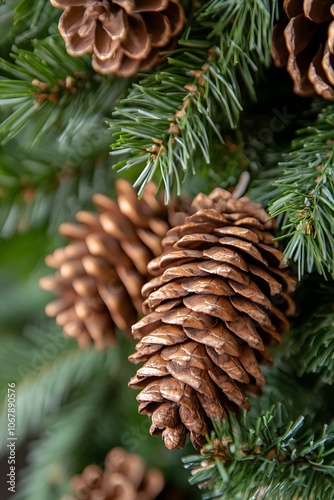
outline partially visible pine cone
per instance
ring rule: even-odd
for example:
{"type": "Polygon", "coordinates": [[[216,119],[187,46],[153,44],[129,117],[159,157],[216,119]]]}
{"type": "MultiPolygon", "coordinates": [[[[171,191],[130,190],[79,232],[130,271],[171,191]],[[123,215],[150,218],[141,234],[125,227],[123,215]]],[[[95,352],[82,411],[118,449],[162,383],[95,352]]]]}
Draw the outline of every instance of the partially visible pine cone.
{"type": "Polygon", "coordinates": [[[283,12],[279,23],[274,27],[272,53],[276,65],[280,67],[287,66],[288,71],[294,82],[294,92],[302,96],[311,96],[316,93],[329,100],[334,100],[334,5],[332,1],[324,0],[283,0],[283,12]]]}
{"type": "Polygon", "coordinates": [[[85,468],[81,475],[78,475],[73,478],[71,483],[73,492],[76,500],[154,500],[163,488],[164,484],[164,480],[161,472],[156,469],[146,470],[145,465],[140,455],[127,453],[123,448],[113,448],[106,457],[104,470],[95,465],[90,465],[85,468]]]}
{"type": "Polygon", "coordinates": [[[142,197],[139,201],[136,193],[129,183],[123,180],[117,180],[116,187],[118,195],[117,202],[99,194],[93,196],[93,201],[99,213],[81,211],[77,213],[76,218],[80,224],[61,224],[59,231],[72,242],[64,248],[59,248],[46,258],[46,264],[57,269],[56,275],[40,279],[41,288],[54,292],[59,298],[46,306],[46,313],[50,316],[55,316],[58,324],[63,327],[64,332],[67,336],[76,338],[80,346],[84,347],[93,340],[97,348],[101,349],[114,344],[116,327],[125,332],[130,332],[132,326],[142,312],[142,303],[141,288],[148,278],[147,264],[155,256],[161,254],[161,241],[170,226],[168,222],[168,210],[161,197],[156,198],[156,187],[151,182],[145,189],[142,197]]]}
{"type": "Polygon", "coordinates": [[[247,198],[234,199],[228,191],[217,188],[208,196],[200,194],[193,201],[189,215],[182,224],[170,230],[163,241],[164,253],[150,262],[148,268],[155,277],[142,288],[143,295],[148,297],[144,304],[147,315],[132,327],[133,336],[140,340],[136,347],[137,352],[128,358],[134,363],[145,363],[129,383],[130,387],[142,389],[137,398],[140,403],[139,412],[152,418],[151,435],[162,434],[166,446],[171,449],[184,446],[187,432],[196,449],[203,445],[205,433],[210,430],[210,420],[225,418],[228,411],[250,408],[245,390],[257,391],[265,382],[259,367],[259,362],[270,362],[271,358],[265,346],[280,342],[281,334],[290,327],[286,316],[293,314],[296,307],[289,295],[295,288],[295,282],[286,272],[282,253],[277,249],[271,233],[273,222],[263,208],[247,198]]]}
{"type": "Polygon", "coordinates": [[[96,72],[104,74],[112,73],[121,77],[128,77],[137,73],[150,70],[160,59],[159,52],[170,49],[184,25],[185,21],[184,11],[178,0],[78,0],[74,2],[70,0],[51,0],[52,5],[65,10],[59,21],[59,30],[66,43],[67,52],[73,56],[81,56],[87,53],[93,53],[92,66],[96,72]]]}

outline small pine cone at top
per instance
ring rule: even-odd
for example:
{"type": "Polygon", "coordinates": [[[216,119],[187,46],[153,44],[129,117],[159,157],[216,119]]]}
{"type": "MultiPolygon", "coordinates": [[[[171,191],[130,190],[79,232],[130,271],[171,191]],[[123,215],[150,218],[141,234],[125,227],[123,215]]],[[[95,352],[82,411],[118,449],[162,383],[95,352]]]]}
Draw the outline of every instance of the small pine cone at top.
{"type": "Polygon", "coordinates": [[[139,455],[126,452],[123,448],[113,448],[106,457],[104,470],[96,465],[90,465],[85,468],[82,474],[74,476],[71,482],[71,487],[75,497],[65,497],[69,500],[154,500],[164,487],[164,479],[162,473],[156,469],[147,470],[143,461],[139,455]]]}
{"type": "Polygon", "coordinates": [[[163,196],[156,197],[157,189],[153,183],[148,184],[141,199],[137,199],[137,193],[126,180],[116,180],[117,202],[101,194],[94,195],[93,200],[98,212],[79,211],[76,215],[77,223],[65,223],[60,226],[59,232],[70,240],[70,244],[63,248],[59,248],[46,258],[47,265],[57,269],[56,274],[42,278],[40,284],[43,289],[53,292],[58,298],[46,306],[46,315],[56,318],[57,324],[62,327],[65,335],[76,338],[80,347],[84,348],[93,341],[98,350],[114,345],[116,327],[125,332],[130,333],[131,327],[142,313],[142,302],[141,289],[149,277],[147,266],[148,262],[162,251],[161,241],[170,227],[168,220],[168,209],[163,202],[163,196]]]}
{"type": "Polygon", "coordinates": [[[282,14],[278,24],[274,27],[272,53],[276,67],[286,67],[294,83],[294,90],[296,94],[307,97],[317,94],[328,100],[334,100],[334,4],[332,0],[285,0],[281,2],[282,14]]]}
{"type": "Polygon", "coordinates": [[[265,381],[258,363],[271,363],[271,358],[266,347],[277,344],[281,338],[281,334],[289,328],[288,316],[294,314],[295,306],[290,296],[295,288],[295,282],[287,272],[282,253],[278,250],[271,234],[274,223],[263,208],[247,198],[234,199],[230,192],[217,188],[208,196],[201,194],[195,198],[183,223],[171,229],[163,241],[164,253],[149,263],[149,271],[154,277],[143,288],[145,317],[133,326],[132,333],[139,342],[129,359],[134,363],[144,363],[129,383],[130,387],[142,390],[137,397],[140,413],[148,415],[153,421],[149,432],[154,435],[161,434],[168,449],[183,448],[188,432],[194,446],[199,449],[205,441],[204,436],[211,428],[211,420],[226,418],[228,411],[238,412],[250,407],[245,391],[258,392],[265,381]]]}
{"type": "Polygon", "coordinates": [[[185,13],[178,0],[51,0],[52,5],[64,10],[59,22],[59,30],[65,42],[67,51],[72,57],[81,56],[88,53],[92,54],[92,66],[95,71],[102,74],[114,74],[120,77],[129,77],[139,72],[147,72],[161,60],[160,52],[172,49],[185,23],[185,13]]]}

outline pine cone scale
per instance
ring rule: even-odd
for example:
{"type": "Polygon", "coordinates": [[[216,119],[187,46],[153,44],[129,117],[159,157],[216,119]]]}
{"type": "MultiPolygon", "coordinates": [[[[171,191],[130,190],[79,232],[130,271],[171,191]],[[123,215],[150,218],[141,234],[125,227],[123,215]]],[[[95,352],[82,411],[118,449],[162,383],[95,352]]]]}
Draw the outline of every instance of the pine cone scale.
{"type": "Polygon", "coordinates": [[[250,406],[249,402],[243,391],[238,387],[237,383],[228,376],[221,371],[214,367],[214,369],[208,372],[210,376],[213,381],[223,392],[227,397],[239,407],[244,410],[249,410],[250,406]]]}
{"type": "Polygon", "coordinates": [[[116,10],[118,11],[113,11],[113,15],[110,15],[107,20],[103,24],[103,28],[108,34],[110,39],[115,42],[119,42],[125,38],[126,34],[126,20],[124,12],[122,9],[116,10]]]}
{"type": "MultiPolygon", "coordinates": [[[[176,362],[180,361],[181,365],[186,362],[187,367],[191,367],[196,368],[203,370],[207,370],[211,368],[212,364],[205,355],[205,351],[204,347],[195,342],[188,341],[184,343],[176,346],[167,347],[163,350],[159,356],[160,360],[176,362]]],[[[167,368],[169,365],[167,362],[167,368]]]]}
{"type": "Polygon", "coordinates": [[[226,328],[221,324],[219,324],[215,327],[207,330],[184,327],[184,331],[188,338],[195,341],[214,348],[224,348],[225,352],[233,356],[240,356],[242,351],[240,346],[234,335],[226,328]]]}
{"type": "Polygon", "coordinates": [[[264,231],[265,227],[265,225],[258,220],[253,217],[247,216],[241,218],[234,221],[234,225],[238,227],[244,227],[252,230],[255,231],[255,230],[260,231],[264,231]]]}
{"type": "Polygon", "coordinates": [[[294,82],[294,92],[303,96],[311,96],[317,93],[327,100],[334,100],[333,75],[333,65],[331,59],[328,55],[328,47],[333,46],[334,30],[330,29],[333,23],[334,11],[331,1],[327,0],[320,2],[313,0],[302,0],[296,3],[292,0],[286,0],[283,4],[283,12],[282,17],[278,24],[274,27],[272,53],[276,65],[280,67],[286,66],[289,73],[294,82]]]}
{"type": "Polygon", "coordinates": [[[229,285],[233,290],[236,293],[246,298],[251,300],[256,303],[270,310],[271,308],[271,303],[269,299],[265,295],[256,284],[255,282],[251,281],[247,286],[232,280],[229,280],[229,285]]]}
{"type": "Polygon", "coordinates": [[[240,339],[247,343],[251,347],[258,350],[262,351],[264,347],[263,342],[260,335],[257,331],[253,323],[248,316],[244,315],[240,315],[237,321],[233,322],[227,322],[226,325],[228,329],[240,339]]]}
{"type": "MultiPolygon", "coordinates": [[[[165,400],[161,391],[161,382],[159,381],[153,381],[155,382],[150,382],[137,396],[136,400],[142,403],[151,403],[164,402],[165,400]]],[[[173,399],[169,398],[169,399],[173,401],[173,399]]]]}
{"type": "Polygon", "coordinates": [[[249,275],[235,267],[231,265],[225,264],[218,264],[215,262],[209,261],[205,261],[198,264],[200,270],[205,272],[204,276],[208,274],[212,274],[220,276],[227,279],[232,280],[245,285],[248,285],[250,281],[249,275]]]}
{"type": "Polygon", "coordinates": [[[230,297],[230,301],[236,310],[247,315],[252,320],[262,327],[267,327],[271,328],[272,324],[266,312],[261,309],[257,304],[240,296],[236,295],[237,296],[230,297]]]}
{"type": "MultiPolygon", "coordinates": [[[[259,237],[256,233],[249,229],[244,227],[230,226],[224,226],[226,227],[216,228],[214,232],[219,235],[225,236],[229,236],[239,238],[256,244],[259,243],[259,237]]],[[[260,232],[260,237],[262,236],[260,232]]]]}
{"type": "Polygon", "coordinates": [[[271,274],[276,274],[276,270],[272,271],[270,267],[268,267],[269,273],[264,269],[258,266],[253,264],[249,264],[249,269],[254,278],[261,278],[256,281],[261,287],[261,283],[265,283],[269,288],[271,297],[280,294],[282,290],[282,286],[271,274]]]}
{"type": "Polygon", "coordinates": [[[165,285],[161,286],[161,288],[153,292],[150,296],[147,302],[149,308],[153,308],[158,306],[164,301],[174,299],[178,299],[188,294],[187,290],[184,289],[182,285],[182,280],[176,280],[172,282],[165,285]]]}
{"type": "Polygon", "coordinates": [[[204,294],[200,296],[198,295],[189,295],[183,299],[183,303],[188,309],[199,313],[203,313],[209,315],[219,318],[225,322],[237,320],[237,315],[235,310],[230,303],[229,299],[222,297],[218,297],[215,295],[208,295],[204,294]]]}
{"type": "MultiPolygon", "coordinates": [[[[212,397],[208,397],[203,393],[198,391],[197,394],[198,399],[204,411],[206,416],[211,420],[220,419],[226,419],[227,417],[226,409],[224,408],[222,403],[220,403],[219,398],[218,391],[213,393],[212,397]]],[[[197,443],[192,441],[195,447],[197,443]]],[[[190,437],[192,440],[192,436],[190,433],[190,437]]]]}
{"type": "Polygon", "coordinates": [[[144,12],[143,16],[145,23],[152,45],[158,48],[163,47],[169,43],[169,41],[173,35],[172,30],[171,24],[169,21],[168,17],[159,13],[151,12],[144,12]]]}
{"type": "Polygon", "coordinates": [[[250,381],[249,377],[247,373],[243,368],[241,363],[238,358],[228,355],[223,349],[217,350],[209,346],[206,346],[206,351],[208,355],[211,359],[216,367],[220,368],[223,372],[228,374],[231,379],[236,380],[242,383],[248,384],[250,381]]]}
{"type": "MultiPolygon", "coordinates": [[[[194,247],[191,249],[196,249],[196,247],[203,247],[206,243],[209,249],[213,244],[218,243],[219,238],[215,235],[202,233],[195,233],[193,234],[188,234],[183,236],[178,240],[175,241],[174,245],[176,248],[180,248],[184,247],[189,248],[194,247]]],[[[169,235],[172,232],[170,231],[169,235]]]]}
{"type": "Polygon", "coordinates": [[[305,0],[304,8],[305,16],[317,23],[322,23],[328,21],[332,19],[330,9],[333,3],[331,0],[324,0],[321,2],[315,2],[311,0],[305,0]]]}
{"type": "Polygon", "coordinates": [[[185,279],[180,281],[182,289],[188,293],[205,294],[215,295],[220,296],[228,296],[233,294],[233,290],[230,284],[224,280],[218,277],[202,277],[200,278],[193,278],[185,279]]]}
{"type": "Polygon", "coordinates": [[[106,60],[110,59],[110,57],[114,55],[119,48],[121,42],[117,40],[112,40],[108,34],[108,32],[98,24],[96,29],[95,36],[94,54],[97,59],[103,63],[106,60]]]}
{"type": "Polygon", "coordinates": [[[199,403],[197,408],[189,408],[184,405],[181,406],[179,411],[180,413],[180,420],[185,423],[186,427],[188,428],[190,432],[199,435],[204,435],[207,431],[207,426],[203,416],[202,411],[201,412],[199,403]]]}
{"type": "Polygon", "coordinates": [[[151,49],[150,41],[144,20],[141,15],[135,14],[130,15],[132,16],[128,16],[128,28],[132,34],[132,38],[124,39],[123,44],[123,51],[124,55],[130,58],[135,60],[139,59],[140,60],[145,58],[149,53],[151,49]]]}
{"type": "Polygon", "coordinates": [[[162,403],[154,413],[152,417],[152,425],[151,427],[152,431],[152,435],[160,434],[162,430],[163,430],[165,426],[173,428],[177,427],[180,423],[180,421],[177,404],[170,402],[162,403]]]}
{"type": "Polygon", "coordinates": [[[203,252],[203,255],[208,258],[219,262],[232,265],[244,271],[248,272],[249,269],[247,264],[240,254],[232,249],[221,246],[214,246],[209,249],[205,249],[203,252]]]}
{"type": "Polygon", "coordinates": [[[260,369],[254,353],[251,348],[245,345],[244,351],[240,359],[241,362],[244,368],[250,376],[251,375],[255,379],[256,385],[260,385],[260,386],[265,384],[265,380],[263,375],[260,369]]]}
{"type": "Polygon", "coordinates": [[[214,318],[205,314],[201,314],[194,311],[190,310],[186,307],[180,307],[175,311],[170,311],[166,314],[162,314],[161,319],[164,323],[175,325],[179,325],[183,327],[199,328],[208,327],[212,328],[216,325],[218,321],[214,318]]]}
{"type": "Polygon", "coordinates": [[[183,328],[176,325],[161,325],[161,327],[154,330],[154,332],[143,337],[142,342],[144,344],[159,344],[167,346],[177,344],[182,342],[188,338],[184,332],[183,328]]]}
{"type": "MultiPolygon", "coordinates": [[[[325,48],[323,59],[320,62],[323,68],[324,73],[325,72],[329,82],[332,87],[334,84],[334,69],[332,66],[332,61],[333,51],[334,47],[329,48],[329,44],[327,44],[325,48]]],[[[330,26],[329,31],[333,32],[333,37],[334,35],[334,21],[330,26]]],[[[319,61],[317,58],[317,71],[319,66],[319,61]]]]}
{"type": "MultiPolygon", "coordinates": [[[[183,277],[189,277],[194,276],[199,277],[203,276],[204,278],[208,274],[200,267],[200,263],[194,262],[196,263],[191,263],[169,268],[164,273],[161,279],[163,283],[168,283],[176,278],[183,277]]],[[[149,265],[148,268],[149,270],[149,265]]]]}

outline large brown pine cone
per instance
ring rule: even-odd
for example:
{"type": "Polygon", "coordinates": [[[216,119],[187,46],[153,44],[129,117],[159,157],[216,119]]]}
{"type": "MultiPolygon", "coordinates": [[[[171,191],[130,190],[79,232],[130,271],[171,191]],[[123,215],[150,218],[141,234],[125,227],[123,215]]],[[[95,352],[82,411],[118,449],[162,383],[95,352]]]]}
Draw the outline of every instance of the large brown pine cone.
{"type": "Polygon", "coordinates": [[[161,434],[168,448],[184,447],[187,432],[196,448],[203,444],[203,437],[210,428],[210,420],[225,418],[228,411],[250,408],[245,390],[256,392],[265,381],[259,367],[259,362],[270,362],[271,358],[265,346],[279,342],[283,332],[290,327],[286,316],[294,314],[295,306],[289,295],[295,288],[295,281],[286,273],[282,253],[277,249],[270,231],[274,226],[265,210],[245,197],[236,201],[228,191],[217,188],[208,196],[200,194],[193,201],[190,215],[186,217],[183,224],[170,230],[163,241],[164,253],[150,262],[148,268],[155,277],[142,288],[143,295],[148,297],[144,305],[147,315],[131,328],[134,337],[140,340],[136,347],[137,352],[129,357],[133,363],[145,363],[129,383],[130,387],[142,389],[137,398],[140,403],[139,412],[152,417],[151,434],[161,434]]]}
{"type": "Polygon", "coordinates": [[[161,472],[156,469],[146,470],[145,465],[140,455],[127,453],[123,448],[114,448],[108,454],[105,461],[105,470],[95,465],[90,465],[85,468],[81,475],[77,475],[72,480],[71,485],[76,500],[154,500],[163,488],[164,484],[164,480],[161,472]]]}
{"type": "Polygon", "coordinates": [[[93,53],[92,66],[96,72],[104,74],[112,73],[121,77],[129,77],[141,71],[149,71],[159,60],[159,51],[170,49],[184,25],[185,20],[184,11],[178,0],[50,0],[53,6],[64,9],[59,24],[59,30],[66,43],[67,52],[72,56],[81,56],[87,53],[93,53]]]}
{"type": "Polygon", "coordinates": [[[116,185],[118,197],[116,202],[98,193],[92,199],[99,213],[81,211],[75,216],[80,224],[62,224],[59,229],[61,234],[72,241],[66,248],[60,248],[46,258],[46,264],[57,269],[56,275],[43,278],[40,283],[42,288],[54,292],[59,298],[46,306],[46,313],[50,316],[55,316],[58,324],[63,327],[64,333],[68,336],[76,338],[80,346],[84,347],[93,340],[97,348],[102,349],[115,343],[115,326],[128,333],[142,311],[142,303],[141,288],[149,277],[147,265],[150,260],[161,253],[161,241],[170,227],[168,220],[168,210],[161,197],[156,198],[156,186],[152,183],[145,188],[142,198],[138,200],[136,193],[130,184],[123,180],[117,180],[116,185]]]}
{"type": "Polygon", "coordinates": [[[283,12],[279,23],[274,27],[272,53],[276,65],[280,67],[287,66],[288,71],[294,82],[294,92],[302,96],[311,96],[316,93],[329,100],[334,100],[334,3],[330,0],[283,0],[283,12]]]}

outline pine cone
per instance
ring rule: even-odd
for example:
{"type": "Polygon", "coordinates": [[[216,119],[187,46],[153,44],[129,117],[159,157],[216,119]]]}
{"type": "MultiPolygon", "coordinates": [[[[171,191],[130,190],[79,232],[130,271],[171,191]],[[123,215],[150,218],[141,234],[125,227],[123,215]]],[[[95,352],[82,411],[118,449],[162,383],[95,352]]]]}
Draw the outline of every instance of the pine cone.
{"type": "Polygon", "coordinates": [[[100,213],[78,211],[76,218],[80,224],[62,224],[59,229],[61,234],[72,241],[66,248],[60,248],[46,258],[46,263],[58,270],[56,275],[43,278],[40,283],[42,288],[53,292],[60,298],[46,306],[47,315],[56,317],[57,323],[61,326],[67,336],[76,338],[80,346],[84,347],[93,340],[99,350],[115,343],[115,326],[128,333],[137,319],[137,313],[142,313],[142,303],[141,288],[148,278],[147,263],[162,252],[161,241],[170,226],[168,222],[168,211],[161,197],[156,199],[156,187],[152,183],[147,186],[140,201],[130,184],[123,180],[117,180],[116,185],[118,196],[117,202],[99,194],[93,196],[93,201],[100,213]]]}
{"type": "Polygon", "coordinates": [[[236,201],[228,191],[217,188],[208,197],[200,193],[191,204],[191,214],[185,218],[184,223],[170,230],[163,241],[164,253],[150,262],[148,268],[155,277],[144,286],[142,292],[147,299],[143,304],[147,315],[132,328],[133,337],[140,340],[136,347],[137,352],[128,358],[134,363],[145,362],[128,384],[132,387],[142,389],[137,398],[140,403],[139,412],[152,417],[151,434],[161,434],[168,449],[184,447],[187,431],[195,448],[200,448],[204,441],[203,437],[210,428],[210,420],[227,418],[227,412],[250,408],[245,390],[257,391],[265,382],[259,363],[272,361],[265,345],[273,345],[280,341],[281,334],[290,327],[286,316],[294,313],[295,307],[289,295],[295,288],[295,281],[284,271],[283,254],[277,249],[270,231],[274,226],[265,210],[245,197],[236,201]]]}
{"type": "Polygon", "coordinates": [[[114,448],[109,453],[106,458],[104,471],[99,467],[95,465],[90,465],[85,468],[82,474],[74,477],[71,483],[76,500],[154,500],[163,488],[164,484],[164,480],[161,472],[156,469],[146,470],[142,459],[139,455],[127,453],[123,448],[114,448]]]}
{"type": "Polygon", "coordinates": [[[281,67],[287,66],[288,71],[294,82],[294,90],[296,94],[303,96],[311,96],[316,93],[328,100],[334,100],[334,67],[333,63],[334,47],[334,5],[332,1],[306,0],[283,0],[283,13],[278,24],[274,27],[272,53],[276,66],[281,67]]]}
{"type": "Polygon", "coordinates": [[[59,30],[66,43],[67,52],[72,56],[81,56],[87,53],[93,53],[92,64],[95,71],[102,74],[108,74],[112,73],[120,77],[128,77],[137,73],[150,70],[160,60],[159,51],[170,49],[184,25],[185,19],[184,11],[178,0],[78,0],[74,1],[66,0],[51,0],[52,5],[65,10],[59,21],[59,30]]]}

